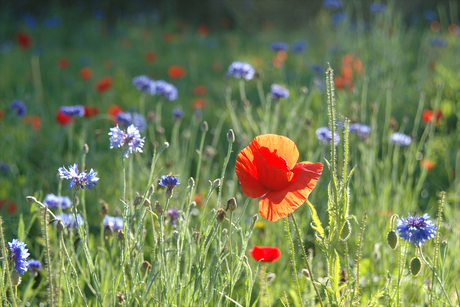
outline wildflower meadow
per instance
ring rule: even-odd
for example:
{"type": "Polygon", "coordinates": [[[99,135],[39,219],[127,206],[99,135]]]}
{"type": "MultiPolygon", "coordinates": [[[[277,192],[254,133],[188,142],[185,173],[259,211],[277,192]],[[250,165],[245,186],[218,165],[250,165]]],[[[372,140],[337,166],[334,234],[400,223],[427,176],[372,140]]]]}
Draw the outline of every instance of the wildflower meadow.
{"type": "Polygon", "coordinates": [[[459,306],[460,270],[459,252],[460,186],[460,46],[459,7],[456,1],[434,1],[408,7],[397,1],[320,0],[291,3],[312,8],[299,25],[288,27],[288,20],[278,21],[288,8],[280,1],[213,1],[211,17],[195,16],[194,9],[183,19],[172,2],[136,1],[109,8],[104,1],[49,2],[39,9],[31,0],[0,3],[0,301],[2,306],[392,306],[459,306]],[[270,9],[280,16],[270,20],[270,9]]]}

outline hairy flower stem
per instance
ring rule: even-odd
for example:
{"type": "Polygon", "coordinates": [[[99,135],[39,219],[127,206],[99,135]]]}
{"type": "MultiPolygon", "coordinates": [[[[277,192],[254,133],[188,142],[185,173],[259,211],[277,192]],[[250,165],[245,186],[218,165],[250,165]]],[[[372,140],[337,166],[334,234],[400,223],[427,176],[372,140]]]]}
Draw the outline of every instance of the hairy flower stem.
{"type": "Polygon", "coordinates": [[[3,263],[2,270],[6,272],[7,279],[7,283],[10,289],[11,298],[13,303],[13,306],[17,307],[16,298],[13,289],[8,261],[8,258],[6,252],[7,248],[5,244],[3,230],[2,226],[3,222],[1,215],[0,216],[0,243],[1,252],[3,260],[3,263]]]}
{"type": "Polygon", "coordinates": [[[295,258],[295,254],[294,245],[291,237],[288,219],[287,215],[285,218],[285,227],[286,231],[289,241],[291,249],[291,257],[293,269],[293,271],[296,283],[297,290],[301,306],[305,306],[303,304],[301,291],[300,286],[298,279],[296,267],[295,258]]]}
{"type": "Polygon", "coordinates": [[[264,265],[263,268],[263,272],[264,278],[265,288],[267,299],[267,306],[271,306],[269,293],[267,281],[266,267],[264,265]]]}
{"type": "Polygon", "coordinates": [[[361,256],[363,241],[365,226],[366,221],[367,217],[367,212],[364,212],[364,215],[362,220],[361,233],[360,233],[358,249],[357,256],[356,269],[357,267],[356,276],[356,286],[355,290],[356,300],[356,306],[358,306],[359,302],[359,294],[360,274],[360,266],[361,256]]]}
{"type": "Polygon", "coordinates": [[[43,232],[45,247],[45,263],[47,271],[47,277],[50,289],[49,289],[48,293],[49,304],[50,306],[54,306],[54,291],[52,274],[51,267],[50,247],[49,245],[48,224],[48,209],[46,205],[43,211],[44,220],[43,218],[43,232]]]}
{"type": "Polygon", "coordinates": [[[232,152],[232,147],[233,143],[229,142],[228,150],[226,158],[225,158],[223,166],[220,180],[220,184],[218,194],[218,198],[217,202],[218,206],[220,206],[222,193],[222,190],[224,186],[224,182],[225,172],[232,152]]]}
{"type": "Polygon", "coordinates": [[[229,225],[228,237],[229,247],[229,256],[230,262],[231,268],[230,266],[229,282],[231,290],[230,293],[230,297],[232,296],[233,286],[233,261],[232,244],[232,240],[231,238],[232,232],[233,212],[230,212],[229,225]]]}
{"type": "MultiPolygon", "coordinates": [[[[195,180],[195,187],[197,187],[199,182],[200,174],[201,170],[202,158],[204,144],[206,133],[208,131],[202,131],[202,134],[200,142],[200,146],[198,154],[198,163],[195,180]]],[[[192,196],[193,194],[193,189],[191,194],[192,196]]]]}
{"type": "Polygon", "coordinates": [[[400,293],[401,281],[405,265],[407,252],[408,248],[408,242],[407,242],[403,245],[402,243],[401,247],[400,254],[399,252],[400,260],[398,272],[398,279],[396,289],[396,305],[394,306],[399,306],[400,298],[400,293]],[[404,248],[404,252],[402,258],[401,257],[401,253],[403,248],[404,248]]]}
{"type": "Polygon", "coordinates": [[[245,82],[244,80],[240,80],[239,83],[240,96],[241,100],[242,101],[246,100],[245,86],[245,82]]]}
{"type": "Polygon", "coordinates": [[[320,293],[316,285],[314,280],[314,276],[309,263],[308,261],[308,257],[307,255],[304,247],[302,238],[299,227],[295,218],[294,213],[292,213],[291,216],[293,223],[294,223],[298,238],[300,247],[302,251],[304,260],[307,270],[309,274],[309,278],[318,298],[321,307],[324,307],[320,293]]]}

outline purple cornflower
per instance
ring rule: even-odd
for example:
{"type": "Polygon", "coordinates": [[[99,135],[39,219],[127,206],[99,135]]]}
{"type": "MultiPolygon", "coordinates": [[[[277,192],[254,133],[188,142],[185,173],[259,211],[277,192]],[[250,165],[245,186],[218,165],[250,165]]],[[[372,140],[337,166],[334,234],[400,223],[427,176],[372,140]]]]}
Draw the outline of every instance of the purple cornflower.
{"type": "Polygon", "coordinates": [[[139,152],[143,152],[142,149],[144,142],[145,137],[142,139],[138,130],[134,125],[130,125],[125,132],[118,128],[118,124],[115,128],[110,128],[110,132],[107,134],[111,136],[110,139],[110,149],[114,148],[123,147],[126,149],[124,155],[126,158],[135,151],[139,152]]]}
{"type": "Polygon", "coordinates": [[[229,75],[231,75],[239,79],[243,78],[248,81],[252,79],[254,75],[255,71],[253,67],[249,64],[244,62],[245,63],[239,62],[233,62],[229,67],[227,73],[229,75]]]}
{"type": "Polygon", "coordinates": [[[159,183],[159,185],[167,188],[166,193],[169,196],[171,196],[174,187],[180,184],[179,179],[179,178],[169,175],[164,175],[160,178],[159,183]]]}
{"type": "Polygon", "coordinates": [[[97,181],[100,179],[96,177],[97,173],[98,172],[94,172],[92,168],[87,175],[86,170],[79,173],[78,170],[78,165],[74,164],[73,166],[69,166],[69,171],[64,167],[60,167],[58,170],[61,179],[69,179],[71,180],[68,187],[70,189],[73,187],[76,191],[80,189],[84,189],[85,187],[91,190],[94,185],[97,185],[97,181]]]}
{"type": "Polygon", "coordinates": [[[386,5],[382,3],[373,3],[369,5],[369,8],[370,12],[374,13],[383,12],[386,10],[386,5]]]}
{"type": "Polygon", "coordinates": [[[363,124],[356,123],[354,124],[350,124],[349,127],[349,132],[352,133],[356,133],[362,140],[366,138],[370,132],[371,130],[372,129],[368,126],[363,124]]]}
{"type": "Polygon", "coordinates": [[[184,111],[183,111],[180,109],[176,108],[172,110],[172,113],[173,115],[176,119],[183,118],[185,115],[184,111]]]}
{"type": "Polygon", "coordinates": [[[448,46],[448,42],[445,38],[435,37],[433,38],[431,38],[429,42],[432,47],[439,47],[443,48],[448,46]]]}
{"type": "Polygon", "coordinates": [[[401,146],[406,146],[410,145],[411,141],[411,137],[404,134],[402,133],[396,132],[391,135],[391,141],[395,144],[397,144],[401,146]]]}
{"type": "Polygon", "coordinates": [[[155,82],[145,75],[141,75],[134,78],[133,77],[132,83],[136,88],[143,92],[146,92],[152,95],[156,94],[155,82]]]}
{"type": "Polygon", "coordinates": [[[340,0],[324,0],[322,1],[322,5],[324,8],[331,9],[338,9],[342,8],[342,1],[340,0]]]}
{"type": "Polygon", "coordinates": [[[103,222],[103,226],[109,226],[113,231],[117,231],[121,229],[123,229],[123,218],[121,217],[114,217],[106,215],[104,218],[103,222]]]}
{"type": "Polygon", "coordinates": [[[36,272],[40,269],[42,265],[40,261],[38,260],[32,259],[28,261],[28,268],[35,272],[36,272]]]}
{"type": "MultiPolygon", "coordinates": [[[[321,127],[316,130],[316,135],[318,139],[319,140],[326,143],[331,143],[332,139],[332,132],[327,128],[329,127],[321,127]]],[[[336,147],[340,141],[340,137],[336,131],[335,134],[334,141],[336,147]]]]}
{"type": "Polygon", "coordinates": [[[70,207],[71,206],[71,202],[69,197],[65,196],[57,196],[53,194],[47,194],[43,202],[46,205],[50,208],[58,208],[65,209],[70,207]]]}
{"type": "Polygon", "coordinates": [[[4,162],[0,162],[0,171],[4,173],[7,173],[9,170],[9,166],[8,164],[4,162]]]}
{"type": "Polygon", "coordinates": [[[275,84],[273,84],[270,91],[272,99],[277,100],[281,99],[282,98],[288,98],[289,96],[289,91],[285,88],[279,85],[275,84]]]}
{"type": "Polygon", "coordinates": [[[425,241],[434,238],[436,233],[437,228],[432,221],[428,220],[431,217],[426,213],[420,217],[416,215],[412,217],[410,213],[409,213],[407,218],[403,218],[397,221],[397,231],[401,238],[418,246],[423,245],[425,241]]]}
{"type": "MultiPolygon", "coordinates": [[[[77,223],[75,222],[75,219],[73,214],[69,214],[61,213],[61,214],[56,216],[56,218],[60,220],[67,229],[68,229],[72,228],[70,227],[77,228],[77,224],[79,225],[83,225],[83,219],[80,214],[77,213],[77,219],[77,223]]],[[[57,222],[56,220],[55,223],[57,222]]]]}
{"type": "Polygon", "coordinates": [[[147,127],[147,123],[144,117],[138,113],[134,111],[130,111],[132,112],[119,112],[116,116],[116,121],[122,125],[126,127],[129,127],[130,125],[134,125],[140,132],[144,131],[147,127]]]}
{"type": "Polygon", "coordinates": [[[291,44],[292,50],[295,53],[300,53],[306,51],[308,48],[308,43],[304,40],[298,39],[300,40],[296,40],[291,44]]]}
{"type": "Polygon", "coordinates": [[[60,110],[60,112],[66,115],[74,117],[83,117],[85,114],[85,110],[83,106],[81,105],[78,105],[74,106],[61,106],[59,110],[60,110]]]}
{"type": "Polygon", "coordinates": [[[25,104],[22,101],[18,100],[13,100],[10,106],[13,111],[14,111],[16,116],[18,117],[22,117],[26,114],[27,110],[27,108],[25,104]]]}
{"type": "Polygon", "coordinates": [[[273,51],[277,52],[282,50],[283,51],[288,51],[289,49],[289,44],[288,44],[284,42],[275,42],[270,44],[270,49],[273,51]]]}
{"type": "Polygon", "coordinates": [[[322,74],[324,71],[323,67],[321,65],[317,64],[312,64],[310,67],[314,72],[318,74],[322,74]]]}
{"type": "Polygon", "coordinates": [[[14,269],[21,275],[22,275],[27,271],[28,267],[28,263],[27,258],[30,254],[28,253],[28,249],[24,248],[27,246],[24,242],[20,242],[18,239],[13,239],[12,242],[8,242],[8,245],[10,250],[12,254],[12,258],[15,263],[14,269]]]}
{"type": "Polygon", "coordinates": [[[168,209],[165,215],[165,225],[167,222],[167,217],[171,218],[170,219],[170,222],[175,229],[177,226],[177,221],[179,220],[180,216],[180,211],[174,208],[168,209]]]}
{"type": "Polygon", "coordinates": [[[173,85],[163,80],[157,80],[159,81],[154,81],[155,89],[155,93],[160,95],[171,101],[177,100],[178,96],[178,92],[177,88],[173,85]]]}

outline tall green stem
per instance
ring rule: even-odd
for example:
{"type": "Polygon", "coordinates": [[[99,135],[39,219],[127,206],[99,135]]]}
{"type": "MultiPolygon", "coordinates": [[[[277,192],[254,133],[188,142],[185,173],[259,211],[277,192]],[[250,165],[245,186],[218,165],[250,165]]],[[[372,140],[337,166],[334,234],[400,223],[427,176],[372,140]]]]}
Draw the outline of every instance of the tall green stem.
{"type": "Polygon", "coordinates": [[[301,291],[300,286],[298,279],[297,272],[296,268],[295,255],[294,245],[291,237],[289,225],[288,221],[288,217],[286,217],[285,220],[285,227],[287,235],[289,240],[291,251],[291,257],[293,269],[293,271],[296,283],[297,290],[301,306],[305,306],[303,304],[301,291]]]}

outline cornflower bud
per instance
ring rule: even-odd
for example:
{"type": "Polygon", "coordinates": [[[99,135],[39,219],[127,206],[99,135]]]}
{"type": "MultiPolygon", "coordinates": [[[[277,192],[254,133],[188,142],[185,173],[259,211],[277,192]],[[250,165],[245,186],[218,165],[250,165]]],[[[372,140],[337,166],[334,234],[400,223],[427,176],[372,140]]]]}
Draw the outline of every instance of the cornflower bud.
{"type": "Polygon", "coordinates": [[[137,196],[134,201],[134,206],[137,207],[140,203],[143,198],[143,196],[137,196]]]}
{"type": "Polygon", "coordinates": [[[214,189],[220,186],[221,182],[222,181],[218,178],[219,179],[215,179],[213,182],[213,187],[214,189]]]}
{"type": "Polygon", "coordinates": [[[230,210],[232,213],[237,207],[237,203],[235,198],[233,196],[232,198],[228,200],[227,205],[227,206],[226,210],[230,210]]]}
{"type": "Polygon", "coordinates": [[[195,186],[195,182],[193,177],[190,177],[188,181],[188,186],[193,187],[195,186]]]}
{"type": "Polygon", "coordinates": [[[107,240],[109,236],[111,236],[113,232],[111,227],[108,225],[107,224],[104,228],[104,236],[106,240],[107,240]]]}
{"type": "Polygon", "coordinates": [[[117,235],[117,237],[120,242],[124,241],[124,234],[122,229],[119,229],[117,235]]]}
{"type": "Polygon", "coordinates": [[[163,209],[159,202],[157,200],[155,203],[155,209],[156,213],[160,215],[161,214],[163,213],[163,209]]]}
{"type": "Polygon", "coordinates": [[[149,207],[151,203],[149,199],[145,199],[143,203],[144,208],[145,207],[149,207]]]}
{"type": "Polygon", "coordinates": [[[13,271],[11,275],[11,281],[13,286],[18,286],[21,282],[21,278],[19,274],[16,270],[13,270],[13,271]]]}
{"type": "Polygon", "coordinates": [[[104,217],[108,214],[109,208],[109,206],[104,200],[100,199],[99,202],[101,204],[100,211],[100,215],[104,216],[104,217]]]}
{"type": "Polygon", "coordinates": [[[88,144],[85,143],[83,147],[82,146],[82,151],[85,155],[86,154],[89,152],[89,148],[88,144]]]}
{"type": "Polygon", "coordinates": [[[219,209],[218,209],[217,213],[216,218],[219,223],[223,222],[224,218],[225,220],[226,215],[225,210],[221,208],[219,209]]]}
{"type": "Polygon", "coordinates": [[[204,122],[202,123],[200,128],[203,133],[208,131],[209,127],[207,122],[206,121],[202,121],[204,122]]]}
{"type": "Polygon", "coordinates": [[[62,232],[64,229],[64,225],[60,219],[58,219],[56,225],[56,229],[60,232],[62,232]]]}

